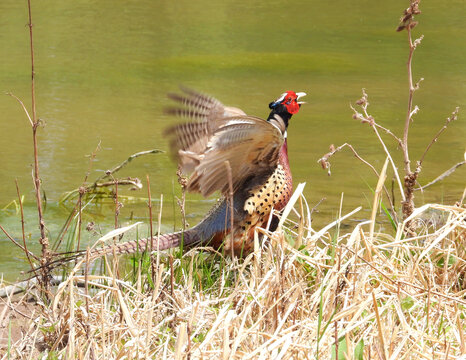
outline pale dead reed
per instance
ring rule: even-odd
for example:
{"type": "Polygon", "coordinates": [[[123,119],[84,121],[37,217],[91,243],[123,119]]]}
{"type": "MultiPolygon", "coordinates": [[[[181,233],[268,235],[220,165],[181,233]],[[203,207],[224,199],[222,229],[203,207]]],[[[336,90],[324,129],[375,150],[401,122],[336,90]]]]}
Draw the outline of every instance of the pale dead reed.
{"type": "Polygon", "coordinates": [[[152,288],[148,286],[147,277],[139,272],[135,282],[117,278],[112,266],[108,266],[106,275],[87,275],[88,296],[82,286],[86,277],[79,272],[85,259],[78,263],[67,280],[58,287],[52,303],[36,313],[23,337],[10,347],[10,358],[29,358],[41,343],[41,356],[53,354],[58,358],[96,359],[305,359],[459,359],[466,354],[465,336],[466,328],[466,211],[465,207],[430,204],[419,208],[399,226],[395,235],[378,233],[371,224],[375,218],[360,223],[348,232],[332,238],[330,231],[339,224],[345,215],[321,231],[315,231],[310,227],[307,207],[299,202],[303,186],[299,186],[285,214],[292,214],[295,205],[298,215],[298,222],[282,218],[283,229],[273,234],[259,230],[270,238],[265,247],[257,245],[254,252],[241,261],[226,258],[213,266],[210,274],[203,273],[197,265],[208,259],[211,249],[194,249],[175,259],[172,266],[181,274],[175,279],[167,263],[168,256],[162,255],[152,288]],[[406,238],[403,229],[407,221],[417,220],[419,236],[406,238]],[[425,222],[426,215],[433,212],[442,215],[443,223],[435,227],[425,222]],[[290,243],[299,237],[303,245],[297,250],[290,243]],[[213,280],[208,288],[203,279],[210,275],[213,280]],[[338,343],[338,355],[334,354],[336,338],[338,343]]]}

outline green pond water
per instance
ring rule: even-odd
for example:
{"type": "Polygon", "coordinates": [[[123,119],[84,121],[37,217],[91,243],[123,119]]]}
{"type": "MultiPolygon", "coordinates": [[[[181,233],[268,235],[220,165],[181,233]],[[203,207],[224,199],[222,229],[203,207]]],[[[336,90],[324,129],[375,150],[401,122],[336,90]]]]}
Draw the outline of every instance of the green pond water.
{"type": "MultiPolygon", "coordinates": [[[[74,204],[60,205],[58,201],[62,194],[81,185],[87,172],[90,154],[101,144],[88,179],[93,180],[134,153],[155,148],[167,151],[163,129],[175,120],[163,114],[163,107],[169,105],[165,93],[176,91],[180,84],[214,95],[225,104],[240,107],[251,115],[266,116],[268,103],[286,90],[306,91],[308,102],[292,120],[288,132],[289,155],[295,183],[306,182],[305,195],[311,207],[325,197],[313,219],[313,226],[318,229],[336,218],[343,192],[343,213],[362,205],[363,210],[348,220],[347,225],[369,218],[373,188],[378,180],[346,150],[333,158],[331,178],[316,162],[334,144],[351,143],[364,158],[380,170],[385,159],[371,129],[353,119],[349,104],[360,98],[362,87],[369,93],[370,111],[377,121],[401,136],[407,105],[407,33],[395,33],[399,17],[409,1],[243,1],[160,1],[82,0],[66,1],[32,0],[35,48],[37,114],[47,126],[39,130],[40,168],[46,198],[45,219],[50,239],[55,240],[74,204]]],[[[25,199],[26,236],[30,248],[37,251],[38,228],[31,175],[32,153],[31,129],[22,109],[14,99],[4,94],[11,91],[30,106],[30,64],[26,1],[2,0],[0,4],[0,210],[0,224],[17,239],[21,239],[20,216],[13,206],[5,207],[16,198],[15,178],[25,199]]],[[[414,31],[415,36],[426,35],[414,58],[414,79],[425,78],[413,101],[421,108],[410,130],[410,153],[415,161],[456,106],[464,107],[466,96],[466,48],[465,1],[435,1],[421,2],[420,24],[414,31]]],[[[162,231],[180,228],[181,221],[174,197],[180,194],[175,173],[176,167],[166,153],[137,158],[118,173],[118,177],[134,176],[143,180],[145,189],[135,192],[119,188],[119,194],[134,196],[132,201],[124,200],[119,219],[121,226],[138,221],[148,222],[146,176],[150,177],[155,214],[159,213],[160,197],[163,193],[162,231]]],[[[463,158],[466,142],[465,114],[461,109],[459,120],[452,124],[426,157],[420,183],[425,184],[463,158]]],[[[460,198],[465,185],[466,166],[445,180],[416,195],[417,204],[428,202],[453,203],[460,198]]],[[[0,232],[0,271],[7,280],[17,279],[19,271],[29,268],[24,255],[0,232]]],[[[96,229],[104,233],[113,227],[114,221],[112,205],[105,205],[85,208],[83,224],[94,221],[96,229]]],[[[212,205],[215,200],[189,194],[187,204],[188,222],[194,225],[212,205]]],[[[401,152],[389,137],[383,137],[401,166],[401,152]]],[[[83,230],[84,242],[98,237],[83,230]]],[[[138,234],[147,235],[147,225],[142,225],[138,234]]]]}

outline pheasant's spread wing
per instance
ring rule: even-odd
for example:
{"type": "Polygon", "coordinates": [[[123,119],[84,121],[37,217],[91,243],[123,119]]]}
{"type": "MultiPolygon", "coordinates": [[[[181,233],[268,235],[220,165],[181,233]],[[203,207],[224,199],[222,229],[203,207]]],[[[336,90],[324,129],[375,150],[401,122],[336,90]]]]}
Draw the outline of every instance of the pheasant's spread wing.
{"type": "Polygon", "coordinates": [[[194,91],[194,90],[182,87],[183,94],[178,94],[172,93],[167,95],[169,98],[181,104],[184,107],[172,107],[167,109],[167,113],[186,118],[191,120],[213,122],[222,118],[234,116],[242,116],[247,114],[240,109],[237,108],[224,106],[220,101],[211,96],[194,91]]]}
{"type": "Polygon", "coordinates": [[[225,106],[214,98],[184,89],[185,95],[169,95],[172,99],[181,103],[185,108],[171,108],[168,112],[191,120],[190,122],[179,124],[168,129],[167,133],[172,136],[172,151],[178,155],[180,164],[184,172],[193,172],[188,183],[188,190],[200,192],[206,197],[219,189],[225,195],[229,190],[229,181],[226,162],[231,166],[232,180],[234,191],[248,178],[272,172],[278,160],[279,152],[284,140],[282,129],[262,119],[246,115],[242,110],[225,106]]]}
{"type": "MultiPolygon", "coordinates": [[[[172,137],[171,144],[172,154],[179,155],[179,150],[196,154],[204,152],[211,137],[218,128],[222,125],[225,118],[236,116],[247,116],[241,109],[225,106],[218,100],[208,95],[202,94],[190,89],[182,88],[183,94],[169,94],[168,97],[182,105],[182,107],[173,107],[166,109],[166,113],[189,119],[190,122],[176,125],[167,129],[166,133],[172,137]]],[[[193,171],[195,165],[187,156],[179,159],[181,165],[184,171],[193,171]]]]}
{"type": "Polygon", "coordinates": [[[248,116],[226,118],[223,123],[212,135],[204,152],[195,154],[191,152],[180,151],[180,158],[187,157],[193,160],[195,164],[194,171],[188,182],[188,190],[201,192],[205,197],[219,189],[224,195],[229,193],[229,181],[227,167],[227,161],[231,169],[231,180],[234,192],[249,177],[259,177],[264,174],[271,173],[275,169],[279,156],[279,152],[284,140],[282,133],[278,128],[262,119],[248,116]]]}

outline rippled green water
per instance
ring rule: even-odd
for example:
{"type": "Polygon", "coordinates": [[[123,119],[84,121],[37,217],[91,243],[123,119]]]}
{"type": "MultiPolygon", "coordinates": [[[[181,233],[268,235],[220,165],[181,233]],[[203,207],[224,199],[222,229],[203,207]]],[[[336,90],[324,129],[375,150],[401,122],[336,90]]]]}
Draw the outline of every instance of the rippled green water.
{"type": "MultiPolygon", "coordinates": [[[[367,218],[376,178],[347,152],[333,158],[332,177],[328,177],[315,161],[328,151],[329,144],[351,143],[367,159],[380,169],[384,159],[370,129],[352,119],[349,104],[359,98],[363,87],[368,90],[372,113],[379,122],[401,133],[406,110],[407,80],[405,66],[407,54],[406,34],[393,31],[407,1],[376,2],[372,1],[225,1],[218,3],[207,1],[67,1],[37,0],[33,3],[36,68],[37,112],[46,124],[39,136],[41,176],[47,200],[46,223],[53,240],[71,210],[57,205],[60,194],[81,185],[88,167],[88,156],[101,144],[89,178],[94,179],[133,153],[154,148],[166,150],[168,145],[161,131],[174,120],[161,113],[167,102],[165,94],[182,84],[214,95],[226,104],[238,106],[253,115],[266,116],[268,103],[285,90],[306,91],[308,103],[292,121],[289,131],[289,154],[295,182],[307,182],[306,195],[311,207],[325,197],[313,219],[316,228],[334,219],[344,192],[343,212],[362,204],[364,209],[355,219],[367,218]]],[[[462,0],[444,1],[421,2],[422,13],[416,35],[425,34],[425,39],[415,55],[415,79],[426,78],[414,101],[421,108],[410,131],[410,153],[416,159],[453,109],[466,103],[466,45],[465,6],[462,0]]],[[[10,96],[0,96],[0,209],[16,198],[14,179],[18,179],[21,191],[25,196],[26,228],[31,247],[36,248],[37,230],[31,178],[32,146],[29,124],[18,104],[10,96]]],[[[0,6],[0,92],[12,92],[30,104],[30,73],[26,3],[13,0],[2,0],[0,6]]],[[[178,210],[174,205],[173,194],[178,194],[174,165],[165,153],[136,159],[119,176],[137,176],[145,182],[146,173],[150,176],[153,198],[164,194],[163,223],[166,230],[180,225],[178,210]]],[[[460,119],[450,127],[426,158],[420,182],[424,184],[463,158],[466,143],[464,115],[460,112],[460,119]]],[[[461,168],[457,173],[417,197],[419,202],[430,201],[451,203],[458,199],[464,188],[465,169],[461,168]]],[[[9,279],[15,278],[18,270],[28,268],[22,254],[0,233],[0,270],[9,279]]],[[[140,219],[148,221],[144,201],[126,202],[119,220],[124,224],[140,219]]],[[[0,223],[17,238],[21,237],[19,217],[11,207],[0,212],[0,223]]],[[[213,203],[189,194],[188,212],[194,224],[213,203]]],[[[94,214],[84,220],[96,219],[104,233],[114,222],[110,207],[88,210],[94,214]]],[[[138,198],[147,197],[145,189],[130,194],[138,198]]],[[[386,138],[399,161],[402,153],[386,138]]]]}

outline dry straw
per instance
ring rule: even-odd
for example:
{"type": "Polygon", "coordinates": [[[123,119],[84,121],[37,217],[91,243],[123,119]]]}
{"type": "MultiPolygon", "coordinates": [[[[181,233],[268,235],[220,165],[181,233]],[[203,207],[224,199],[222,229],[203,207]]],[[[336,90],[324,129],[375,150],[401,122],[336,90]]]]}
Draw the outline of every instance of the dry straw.
{"type": "MultiPolygon", "coordinates": [[[[175,279],[166,263],[166,254],[161,254],[154,287],[150,287],[146,275],[139,273],[135,283],[118,277],[108,265],[106,275],[87,275],[88,295],[82,287],[86,276],[79,274],[85,259],[78,263],[65,282],[58,287],[52,305],[33,314],[30,324],[22,338],[10,346],[10,358],[26,358],[38,352],[37,344],[44,346],[43,355],[53,353],[59,357],[86,359],[317,359],[344,358],[353,359],[458,359],[466,354],[465,338],[466,278],[466,209],[462,207],[431,204],[417,209],[407,221],[417,221],[419,236],[403,237],[403,222],[394,237],[376,232],[374,227],[375,217],[354,227],[350,232],[334,237],[329,232],[343,220],[338,219],[323,231],[315,231],[306,224],[308,216],[300,202],[303,186],[299,186],[286,211],[291,215],[293,207],[299,214],[298,220],[306,231],[301,232],[303,246],[298,250],[285,239],[297,239],[293,233],[300,225],[287,218],[281,218],[282,230],[271,234],[264,229],[257,229],[269,239],[256,244],[255,252],[241,261],[222,258],[223,268],[215,265],[210,286],[206,286],[196,264],[207,259],[208,248],[190,250],[173,261],[174,271],[182,274],[175,279]],[[446,220],[436,229],[425,224],[426,215],[434,211],[446,220]],[[334,354],[336,340],[339,355],[334,354]]],[[[113,231],[104,238],[114,237],[113,231]]]]}

